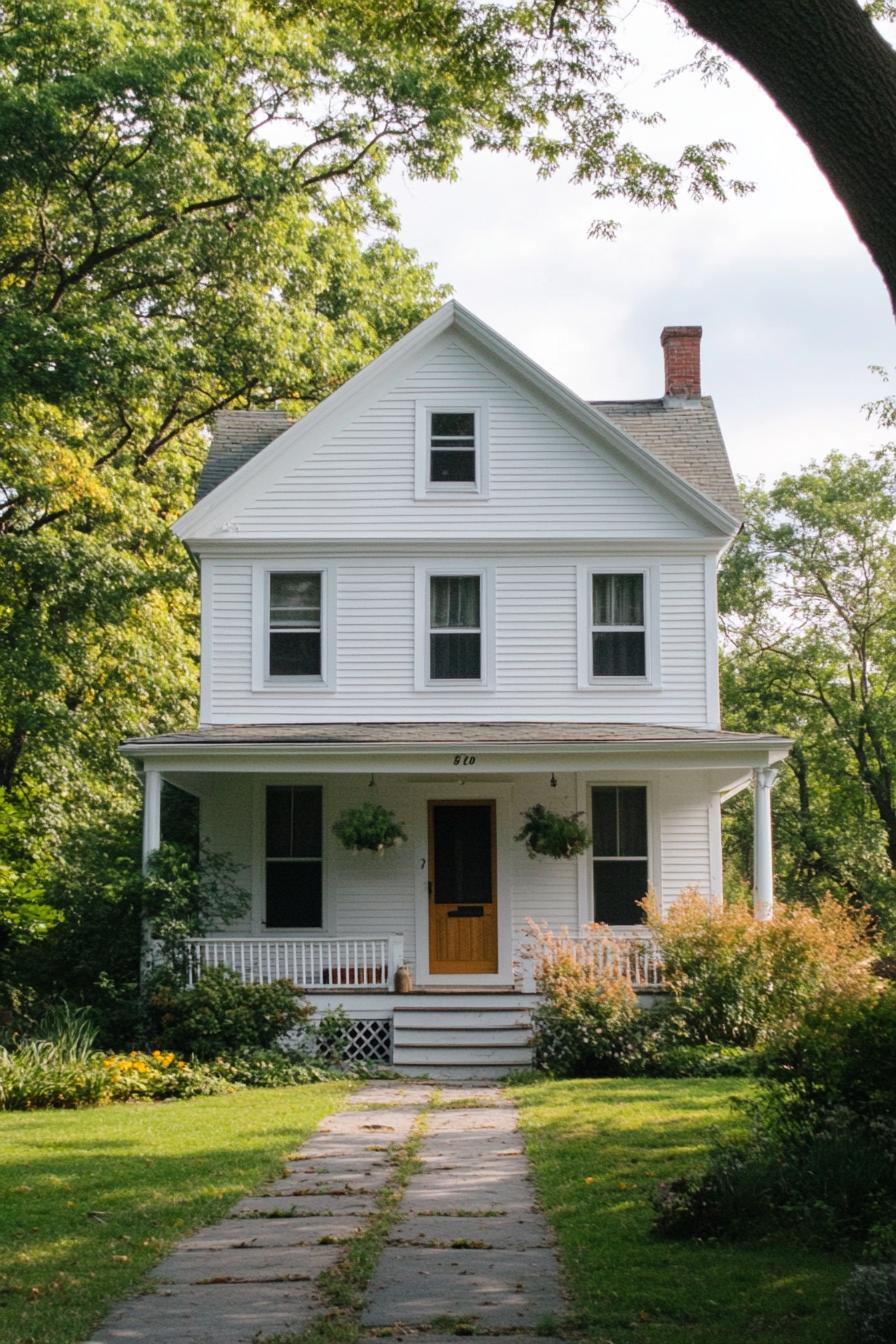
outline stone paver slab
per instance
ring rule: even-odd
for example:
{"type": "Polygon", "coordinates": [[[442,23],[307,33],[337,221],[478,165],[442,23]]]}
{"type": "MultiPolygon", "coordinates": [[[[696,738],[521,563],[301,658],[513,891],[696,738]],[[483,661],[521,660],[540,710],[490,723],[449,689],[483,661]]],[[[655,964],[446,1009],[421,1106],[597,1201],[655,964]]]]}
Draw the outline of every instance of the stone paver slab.
{"type": "Polygon", "coordinates": [[[432,1214],[479,1210],[487,1210],[506,1213],[526,1213],[534,1207],[534,1193],[526,1180],[512,1176],[500,1180],[480,1178],[476,1173],[466,1173],[453,1170],[438,1169],[412,1178],[407,1187],[402,1206],[403,1212],[432,1214]]]}
{"type": "Polygon", "coordinates": [[[312,1321],[316,1307],[311,1285],[303,1282],[270,1284],[186,1285],[125,1301],[92,1336],[88,1344],[200,1344],[251,1344],[257,1335],[302,1330],[312,1321]]]}
{"type": "Polygon", "coordinates": [[[357,1195],[330,1196],[323,1195],[291,1196],[260,1195],[245,1197],[235,1205],[231,1213],[238,1217],[254,1216],[273,1217],[291,1217],[298,1218],[319,1215],[369,1214],[373,1207],[372,1201],[357,1195]]]}
{"type": "Polygon", "coordinates": [[[238,1248],[234,1249],[176,1250],[152,1270],[153,1277],[165,1283],[200,1284],[222,1282],[270,1282],[280,1280],[311,1279],[332,1266],[343,1253],[342,1245],[302,1246],[238,1248]]]}
{"type": "Polygon", "coordinates": [[[228,1218],[201,1230],[180,1242],[178,1249],[189,1253],[215,1249],[253,1249],[257,1247],[290,1247],[312,1246],[336,1240],[342,1241],[356,1234],[361,1226],[361,1218],[343,1218],[336,1215],[313,1218],[228,1218]]]}
{"type": "Polygon", "coordinates": [[[334,1198],[364,1195],[380,1188],[388,1179],[390,1172],[387,1166],[378,1171],[345,1173],[336,1171],[331,1173],[298,1170],[267,1184],[260,1193],[279,1196],[288,1195],[315,1196],[330,1195],[334,1198]]]}
{"type": "Polygon", "coordinates": [[[507,1134],[516,1132],[517,1128],[515,1110],[511,1107],[490,1107],[462,1109],[435,1110],[430,1114],[427,1127],[430,1134],[453,1133],[463,1132],[467,1134],[498,1132],[507,1134]]]}
{"type": "Polygon", "coordinates": [[[548,1230],[541,1217],[517,1217],[506,1215],[496,1217],[416,1215],[402,1219],[392,1230],[389,1240],[390,1244],[450,1244],[454,1242],[472,1241],[487,1249],[519,1249],[552,1246],[553,1242],[548,1230]]]}
{"type": "Polygon", "coordinates": [[[536,1326],[544,1318],[561,1314],[564,1308],[553,1251],[548,1248],[495,1251],[386,1247],[374,1274],[362,1318],[364,1325],[421,1324],[443,1316],[459,1317],[505,1329],[536,1326]]]}

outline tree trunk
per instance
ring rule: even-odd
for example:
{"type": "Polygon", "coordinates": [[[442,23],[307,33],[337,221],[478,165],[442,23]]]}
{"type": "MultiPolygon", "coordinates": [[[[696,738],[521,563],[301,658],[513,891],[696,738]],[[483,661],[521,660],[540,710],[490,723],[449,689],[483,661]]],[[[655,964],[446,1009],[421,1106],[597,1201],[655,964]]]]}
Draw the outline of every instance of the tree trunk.
{"type": "Polygon", "coordinates": [[[721,49],[745,68],[767,91],[807,145],[880,270],[896,311],[896,53],[853,0],[668,0],[671,5],[699,35],[721,49]]]}

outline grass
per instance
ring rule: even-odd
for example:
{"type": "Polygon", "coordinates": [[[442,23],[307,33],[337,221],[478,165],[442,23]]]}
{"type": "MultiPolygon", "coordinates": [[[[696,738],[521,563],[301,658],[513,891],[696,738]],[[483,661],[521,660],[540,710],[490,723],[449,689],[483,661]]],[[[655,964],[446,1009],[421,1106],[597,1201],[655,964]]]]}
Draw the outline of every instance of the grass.
{"type": "Polygon", "coordinates": [[[711,1243],[663,1241],[651,1235],[651,1195],[658,1181],[697,1169],[714,1132],[733,1129],[738,1123],[729,1101],[748,1092],[750,1083],[740,1080],[600,1080],[516,1083],[509,1089],[521,1107],[521,1122],[540,1197],[556,1233],[572,1298],[574,1326],[594,1344],[729,1344],[740,1339],[755,1344],[832,1344],[843,1339],[843,1322],[835,1299],[852,1265],[844,1257],[789,1243],[711,1243]]]}
{"type": "Polygon", "coordinates": [[[349,1089],[344,1083],[326,1083],[287,1088],[247,1090],[224,1096],[163,1103],[120,1104],[91,1110],[0,1113],[0,1244],[4,1247],[0,1294],[0,1344],[79,1344],[103,1317],[113,1301],[138,1286],[143,1275],[179,1237],[222,1216],[237,1199],[280,1170],[284,1154],[306,1139],[322,1117],[339,1105],[349,1089]]]}

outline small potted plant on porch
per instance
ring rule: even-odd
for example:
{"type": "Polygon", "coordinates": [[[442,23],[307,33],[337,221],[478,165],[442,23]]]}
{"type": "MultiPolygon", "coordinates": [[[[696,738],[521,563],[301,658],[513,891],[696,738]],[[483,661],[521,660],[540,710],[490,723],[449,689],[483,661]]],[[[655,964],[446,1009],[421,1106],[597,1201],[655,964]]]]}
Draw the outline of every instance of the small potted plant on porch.
{"type": "Polygon", "coordinates": [[[387,850],[401,844],[407,837],[402,825],[396,821],[394,814],[377,803],[366,803],[357,807],[345,809],[334,823],[332,830],[344,848],[358,852],[368,851],[381,855],[387,850]]]}
{"type": "Polygon", "coordinates": [[[551,811],[539,802],[523,812],[524,825],[515,838],[525,842],[530,857],[543,856],[559,859],[568,859],[583,854],[590,842],[590,836],[582,820],[583,813],[579,812],[564,815],[551,811]]]}

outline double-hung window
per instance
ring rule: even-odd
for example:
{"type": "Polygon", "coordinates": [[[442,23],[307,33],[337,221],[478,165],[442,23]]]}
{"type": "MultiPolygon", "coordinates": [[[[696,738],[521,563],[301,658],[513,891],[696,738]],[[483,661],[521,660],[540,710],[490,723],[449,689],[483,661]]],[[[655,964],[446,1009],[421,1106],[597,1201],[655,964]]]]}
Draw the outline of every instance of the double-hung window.
{"type": "Polygon", "coordinates": [[[593,678],[612,677],[645,677],[647,669],[644,576],[642,572],[618,573],[592,573],[591,610],[591,674],[593,678]]]}
{"type": "Polygon", "coordinates": [[[482,576],[478,574],[430,575],[428,601],[428,680],[436,682],[481,682],[483,669],[482,639],[482,576]]]}
{"type": "Polygon", "coordinates": [[[428,414],[429,426],[429,483],[431,487],[449,486],[454,487],[465,484],[475,488],[477,477],[476,426],[476,412],[471,410],[444,411],[430,410],[428,414]]]}
{"type": "Polygon", "coordinates": [[[469,401],[449,396],[446,401],[420,400],[416,403],[415,496],[418,500],[483,499],[488,496],[488,405],[486,400],[469,401]]]}
{"type": "Polygon", "coordinates": [[[320,677],[322,673],[322,573],[313,571],[303,572],[286,571],[269,573],[268,612],[268,676],[273,677],[320,677]]]}
{"type": "Polygon", "coordinates": [[[322,791],[320,787],[278,786],[266,788],[265,829],[265,923],[267,928],[320,928],[322,924],[322,844],[323,840],[322,791]]]}
{"type": "Polygon", "coordinates": [[[644,913],[639,904],[648,892],[648,832],[646,787],[633,785],[617,786],[600,785],[592,789],[594,921],[614,925],[643,923],[644,913]]]}

